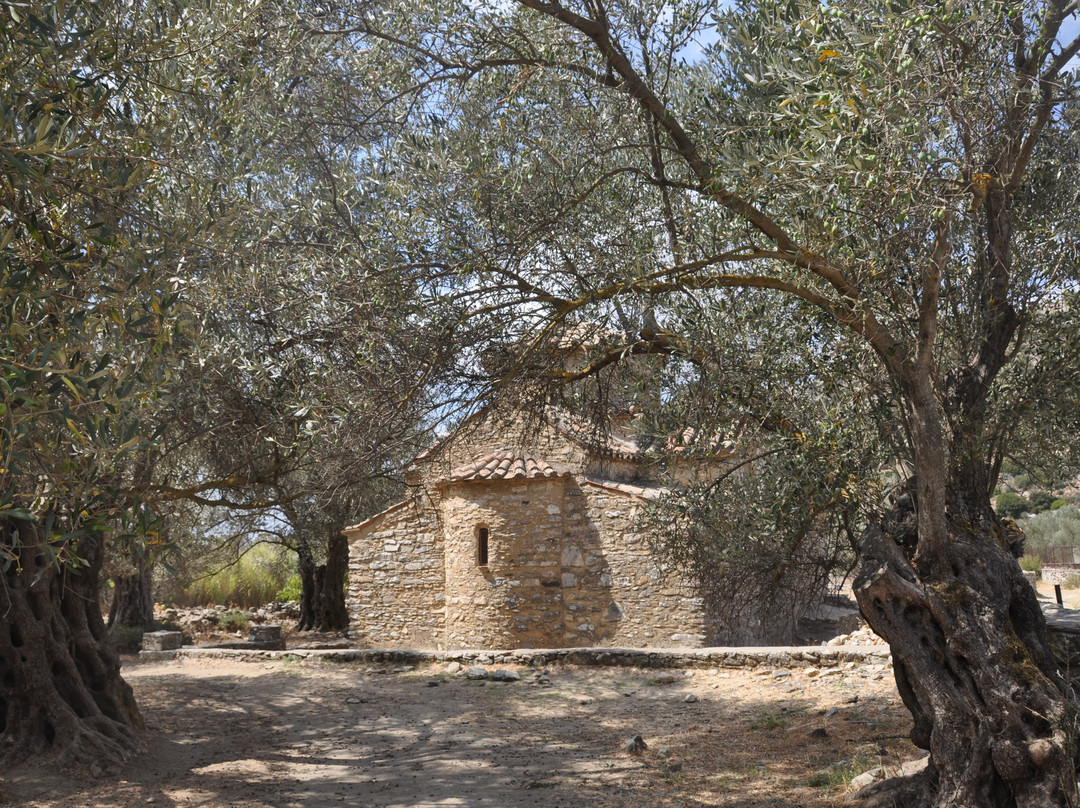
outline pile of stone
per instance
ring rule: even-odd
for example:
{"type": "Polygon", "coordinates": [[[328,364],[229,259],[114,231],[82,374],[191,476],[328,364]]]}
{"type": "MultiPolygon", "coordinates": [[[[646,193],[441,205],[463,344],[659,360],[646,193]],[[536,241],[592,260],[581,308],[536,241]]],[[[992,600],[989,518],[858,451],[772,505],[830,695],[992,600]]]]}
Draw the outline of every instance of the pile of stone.
{"type": "MultiPolygon", "coordinates": [[[[498,682],[513,682],[522,680],[521,674],[514,670],[498,669],[491,671],[481,666],[465,666],[456,661],[452,661],[446,665],[445,671],[452,675],[473,680],[488,680],[498,682]]],[[[538,672],[535,677],[542,676],[538,672]]]]}
{"type": "Polygon", "coordinates": [[[178,628],[185,634],[192,638],[220,632],[219,625],[223,615],[229,612],[241,611],[246,614],[249,623],[259,625],[269,623],[290,627],[299,617],[300,610],[299,604],[293,601],[269,603],[257,608],[237,609],[221,605],[181,609],[167,608],[159,613],[155,613],[155,620],[161,624],[178,628]]]}
{"type": "Polygon", "coordinates": [[[264,625],[252,625],[249,629],[247,640],[243,641],[219,643],[208,647],[212,649],[260,651],[284,651],[287,646],[282,636],[281,627],[277,625],[266,624],[264,625]]]}
{"type": "Polygon", "coordinates": [[[866,626],[850,633],[837,636],[821,644],[825,646],[833,647],[838,646],[883,646],[887,643],[866,626]]]}
{"type": "Polygon", "coordinates": [[[842,595],[830,595],[822,602],[810,608],[799,618],[797,635],[799,639],[809,645],[824,642],[838,635],[844,635],[858,630],[865,625],[861,618],[857,604],[849,597],[842,595]]]}

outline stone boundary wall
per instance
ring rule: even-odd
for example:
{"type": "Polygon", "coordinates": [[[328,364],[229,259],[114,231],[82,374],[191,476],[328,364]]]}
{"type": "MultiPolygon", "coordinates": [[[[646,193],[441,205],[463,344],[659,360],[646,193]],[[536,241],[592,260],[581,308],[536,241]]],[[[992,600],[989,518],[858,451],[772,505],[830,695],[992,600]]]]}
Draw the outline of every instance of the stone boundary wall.
{"type": "Polygon", "coordinates": [[[186,648],[176,651],[149,651],[140,653],[139,662],[154,662],[178,659],[227,659],[237,661],[293,660],[377,664],[423,665],[456,661],[464,665],[518,664],[539,667],[555,664],[622,667],[661,668],[758,668],[775,669],[813,667],[828,668],[850,663],[892,665],[888,646],[868,646],[748,647],[735,648],[647,649],[589,648],[437,651],[398,649],[370,649],[265,651],[186,648]]]}
{"type": "Polygon", "coordinates": [[[1041,580],[1050,584],[1060,584],[1065,582],[1069,578],[1075,576],[1080,576],[1080,564],[1072,565],[1044,565],[1041,569],[1041,580]]]}

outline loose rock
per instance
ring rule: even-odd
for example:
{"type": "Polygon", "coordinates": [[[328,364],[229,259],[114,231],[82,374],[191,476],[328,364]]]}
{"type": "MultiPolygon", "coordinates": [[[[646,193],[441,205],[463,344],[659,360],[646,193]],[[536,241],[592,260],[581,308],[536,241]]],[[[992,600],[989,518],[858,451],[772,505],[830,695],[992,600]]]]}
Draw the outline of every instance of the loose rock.
{"type": "Polygon", "coordinates": [[[645,752],[649,748],[641,735],[637,735],[627,742],[625,748],[628,753],[635,755],[639,755],[645,752]]]}
{"type": "Polygon", "coordinates": [[[876,767],[853,778],[850,783],[850,787],[854,790],[858,790],[884,778],[884,769],[881,767],[876,767]]]}

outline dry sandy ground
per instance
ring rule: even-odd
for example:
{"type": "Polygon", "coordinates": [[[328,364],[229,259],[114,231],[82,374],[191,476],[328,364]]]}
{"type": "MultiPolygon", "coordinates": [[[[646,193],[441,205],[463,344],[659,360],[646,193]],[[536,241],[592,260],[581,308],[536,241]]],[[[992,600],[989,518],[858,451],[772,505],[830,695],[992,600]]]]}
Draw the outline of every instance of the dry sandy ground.
{"type": "Polygon", "coordinates": [[[447,806],[625,807],[773,806],[819,808],[841,804],[847,788],[843,777],[883,763],[888,769],[919,755],[906,739],[910,724],[888,672],[870,665],[812,677],[799,668],[779,675],[700,670],[664,684],[661,671],[621,668],[552,667],[544,683],[529,669],[518,682],[473,681],[449,675],[443,666],[411,671],[328,662],[248,662],[189,660],[165,664],[128,664],[123,672],[135,689],[147,723],[146,753],[126,766],[117,778],[89,781],[60,776],[39,765],[8,773],[2,786],[9,803],[35,808],[132,808],[136,806],[220,808],[311,808],[337,805],[388,808],[447,806]],[[624,750],[627,740],[642,734],[649,748],[637,757],[624,750]]]}

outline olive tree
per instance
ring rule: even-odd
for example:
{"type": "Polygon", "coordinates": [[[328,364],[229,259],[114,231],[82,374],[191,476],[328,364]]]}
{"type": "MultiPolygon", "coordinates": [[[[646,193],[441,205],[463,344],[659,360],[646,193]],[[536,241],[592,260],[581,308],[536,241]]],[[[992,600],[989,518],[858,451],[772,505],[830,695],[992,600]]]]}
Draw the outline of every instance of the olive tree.
{"type": "MultiPolygon", "coordinates": [[[[50,751],[62,762],[103,770],[136,751],[141,720],[129,688],[120,677],[118,659],[105,641],[97,589],[107,538],[137,537],[148,548],[158,541],[153,513],[145,506],[136,469],[153,442],[157,404],[169,381],[162,357],[173,344],[178,265],[190,242],[164,226],[154,202],[167,195],[170,175],[156,160],[157,142],[178,131],[169,121],[169,99],[205,84],[201,61],[209,32],[201,19],[158,4],[38,3],[0,5],[0,290],[3,349],[0,353],[0,553],[3,619],[0,644],[0,758],[7,763],[50,751]]],[[[235,22],[236,8],[227,7],[208,26],[235,22]]]]}
{"type": "Polygon", "coordinates": [[[688,299],[708,308],[751,291],[790,300],[784,327],[815,323],[806,362],[841,347],[866,386],[848,386],[849,402],[874,400],[873,423],[906,485],[879,499],[860,535],[856,592],[864,617],[892,646],[898,688],[914,719],[913,741],[931,752],[927,771],[905,786],[914,804],[1008,806],[1076,805],[1069,685],[1049,651],[1043,615],[1015,560],[1021,537],[989,504],[1001,461],[1022,437],[1014,419],[1039,411],[1074,420],[1077,400],[1050,386],[1051,378],[1075,378],[1075,369],[1048,362],[1061,335],[1075,334],[1078,243],[1074,59],[1080,39],[1064,34],[1077,6],[1065,1],[981,3],[744,2],[724,11],[707,2],[665,3],[523,0],[516,4],[338,6],[308,23],[323,36],[352,32],[367,59],[352,81],[382,86],[384,103],[411,121],[410,129],[378,155],[400,167],[394,180],[412,215],[426,219],[425,239],[401,244],[409,260],[433,268],[429,295],[452,318],[485,323],[535,350],[518,352],[500,370],[522,372],[569,320],[607,321],[615,335],[583,371],[549,373],[569,382],[633,354],[669,355],[706,365],[705,336],[664,311],[688,299]]]}

